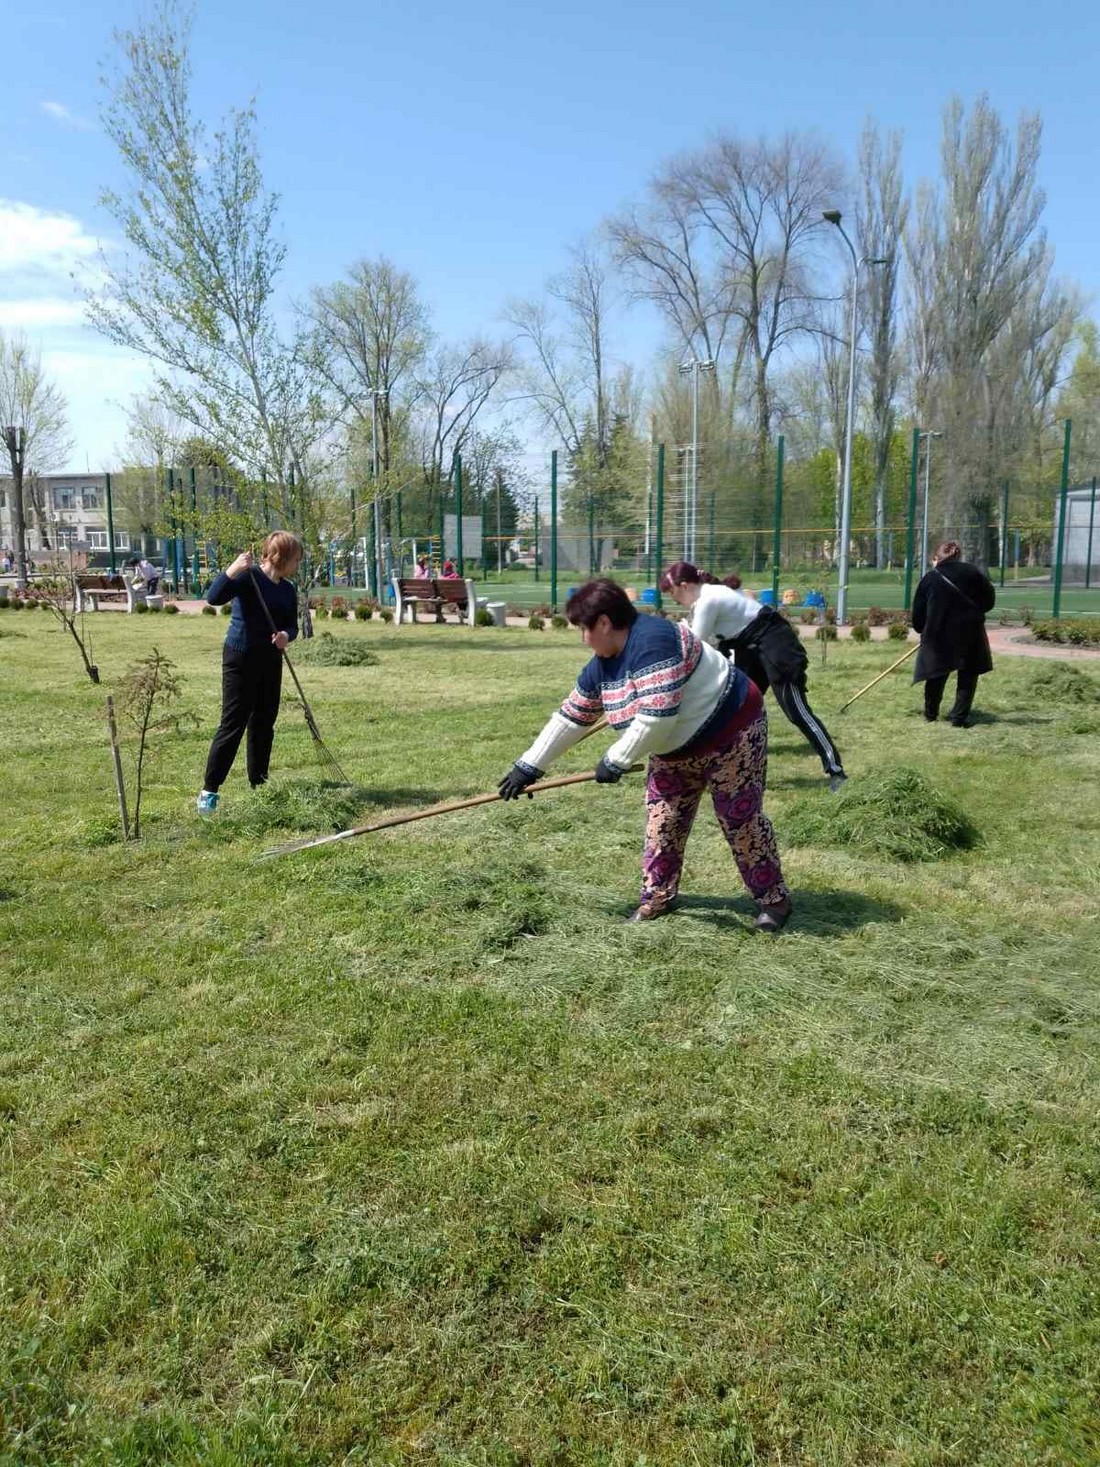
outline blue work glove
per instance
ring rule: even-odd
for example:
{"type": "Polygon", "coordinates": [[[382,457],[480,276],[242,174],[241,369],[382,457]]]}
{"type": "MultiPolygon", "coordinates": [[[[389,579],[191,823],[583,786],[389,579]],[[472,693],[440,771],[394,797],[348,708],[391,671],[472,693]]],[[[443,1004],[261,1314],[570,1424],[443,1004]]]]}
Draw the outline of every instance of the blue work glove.
{"type": "Polygon", "coordinates": [[[617,783],[623,776],[624,771],[612,764],[605,757],[600,759],[596,767],[594,776],[597,783],[602,784],[617,783]]]}
{"type": "Polygon", "coordinates": [[[520,798],[527,791],[529,799],[534,797],[526,788],[540,777],[541,771],[531,770],[516,763],[498,784],[498,792],[501,799],[506,801],[520,798]]]}

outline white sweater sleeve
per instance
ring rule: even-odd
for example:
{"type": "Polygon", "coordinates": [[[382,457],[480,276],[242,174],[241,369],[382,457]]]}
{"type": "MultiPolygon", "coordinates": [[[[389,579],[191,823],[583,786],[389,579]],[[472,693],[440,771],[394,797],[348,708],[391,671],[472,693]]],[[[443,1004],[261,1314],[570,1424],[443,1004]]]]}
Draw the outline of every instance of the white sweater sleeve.
{"type": "Polygon", "coordinates": [[[534,742],[516,762],[541,772],[546,770],[550,764],[583,738],[589,729],[575,723],[563,716],[560,711],[555,710],[534,742]]]}

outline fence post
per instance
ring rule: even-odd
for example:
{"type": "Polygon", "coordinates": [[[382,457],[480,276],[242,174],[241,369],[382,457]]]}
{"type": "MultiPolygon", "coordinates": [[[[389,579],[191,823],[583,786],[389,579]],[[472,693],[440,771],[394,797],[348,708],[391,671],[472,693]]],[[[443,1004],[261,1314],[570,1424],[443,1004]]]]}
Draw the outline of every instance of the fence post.
{"type": "Polygon", "coordinates": [[[1006,478],[1003,483],[1002,490],[1001,523],[1001,544],[1000,551],[999,584],[1003,588],[1005,584],[1006,564],[1008,556],[1008,542],[1009,482],[1006,478]]]}
{"type": "Polygon", "coordinates": [[[1085,579],[1085,590],[1090,588],[1093,536],[1096,506],[1097,482],[1097,477],[1093,476],[1091,488],[1090,511],[1087,544],[1085,579]]]}
{"type": "Polygon", "coordinates": [[[908,611],[911,605],[915,547],[915,534],[920,442],[920,427],[914,427],[912,437],[910,483],[908,508],[903,608],[908,611]]]}
{"type": "Polygon", "coordinates": [[[558,609],[557,578],[557,482],[558,450],[553,450],[551,456],[551,480],[550,529],[550,570],[551,592],[550,600],[552,610],[555,614],[558,609]]]}
{"type": "Polygon", "coordinates": [[[665,446],[662,442],[658,447],[656,477],[656,520],[654,546],[656,569],[656,604],[659,609],[662,603],[660,588],[660,581],[663,571],[663,530],[664,508],[665,446]]]}
{"type": "Polygon", "coordinates": [[[460,453],[456,452],[454,458],[456,517],[456,543],[457,563],[459,576],[464,578],[462,521],[463,507],[462,462],[460,453]]]}
{"type": "Polygon", "coordinates": [[[193,463],[189,469],[191,505],[193,523],[192,532],[193,549],[192,562],[192,582],[194,594],[198,595],[201,589],[200,580],[196,475],[196,469],[193,463]]]}
{"type": "Polygon", "coordinates": [[[1056,621],[1060,616],[1065,528],[1068,492],[1069,467],[1072,420],[1067,418],[1065,424],[1058,527],[1054,573],[1052,615],[1056,621]]]}
{"type": "Polygon", "coordinates": [[[110,472],[105,472],[105,489],[107,520],[107,529],[109,544],[109,571],[112,576],[116,573],[116,563],[111,476],[110,472]]]}
{"type": "Polygon", "coordinates": [[[773,606],[779,606],[779,589],[782,522],[783,471],[784,463],[784,434],[779,434],[777,442],[776,486],[774,510],[772,561],[773,559],[772,580],[773,606]]]}
{"type": "Polygon", "coordinates": [[[536,494],[534,498],[534,512],[533,517],[534,539],[534,578],[537,584],[539,580],[539,511],[538,498],[536,494]]]}

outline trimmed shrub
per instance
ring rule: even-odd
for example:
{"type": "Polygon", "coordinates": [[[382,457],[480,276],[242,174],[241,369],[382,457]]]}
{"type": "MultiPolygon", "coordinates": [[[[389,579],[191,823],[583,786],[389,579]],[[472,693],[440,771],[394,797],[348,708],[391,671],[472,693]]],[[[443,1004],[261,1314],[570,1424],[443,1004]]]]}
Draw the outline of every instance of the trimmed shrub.
{"type": "Polygon", "coordinates": [[[1060,620],[1043,620],[1034,622],[1031,628],[1032,634],[1037,641],[1056,644],[1082,646],[1100,646],[1100,619],[1072,618],[1064,618],[1060,620]]]}
{"type": "Polygon", "coordinates": [[[904,641],[908,640],[909,632],[909,625],[905,622],[894,621],[889,623],[887,630],[888,639],[898,641],[904,641]]]}
{"type": "Polygon", "coordinates": [[[803,607],[799,613],[799,620],[802,625],[813,625],[816,618],[816,613],[814,608],[810,607],[803,607]]]}
{"type": "Polygon", "coordinates": [[[815,632],[815,638],[820,641],[832,641],[837,639],[838,635],[837,627],[832,623],[826,622],[819,626],[815,632]]]}
{"type": "Polygon", "coordinates": [[[355,618],[360,621],[367,621],[371,619],[373,613],[369,604],[363,600],[356,603],[354,611],[355,618]]]}
{"type": "Polygon", "coordinates": [[[889,619],[888,614],[880,607],[872,606],[867,613],[867,618],[868,624],[872,627],[886,625],[889,619]]]}
{"type": "Polygon", "coordinates": [[[554,614],[551,618],[551,626],[556,630],[560,630],[567,629],[570,625],[567,618],[560,614],[554,614]]]}
{"type": "Polygon", "coordinates": [[[529,617],[528,625],[531,630],[537,631],[541,631],[545,629],[545,621],[543,617],[536,612],[529,617]]]}
{"type": "Polygon", "coordinates": [[[163,608],[164,613],[168,615],[178,615],[180,612],[180,608],[177,602],[166,602],[163,608]]]}
{"type": "Polygon", "coordinates": [[[492,614],[484,607],[476,609],[475,616],[475,626],[484,627],[492,626],[495,624],[492,614]]]}
{"type": "Polygon", "coordinates": [[[394,610],[388,607],[384,607],[379,610],[378,614],[381,621],[387,624],[391,624],[394,619],[394,610]]]}
{"type": "Polygon", "coordinates": [[[217,608],[206,603],[202,608],[202,615],[209,616],[217,616],[217,608]]]}
{"type": "Polygon", "coordinates": [[[220,614],[223,616],[232,616],[232,603],[231,601],[224,604],[220,607],[220,614]]]}
{"type": "Polygon", "coordinates": [[[140,615],[150,613],[150,608],[145,601],[140,600],[135,602],[134,608],[134,613],[140,615]]]}
{"type": "Polygon", "coordinates": [[[867,624],[861,622],[852,624],[851,631],[851,640],[860,643],[867,643],[871,638],[871,629],[867,624]]]}

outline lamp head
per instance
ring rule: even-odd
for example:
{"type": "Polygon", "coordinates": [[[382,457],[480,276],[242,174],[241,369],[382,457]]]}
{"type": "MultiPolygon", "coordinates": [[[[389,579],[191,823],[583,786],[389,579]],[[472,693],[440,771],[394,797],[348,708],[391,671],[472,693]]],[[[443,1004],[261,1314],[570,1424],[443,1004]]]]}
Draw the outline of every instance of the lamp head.
{"type": "Polygon", "coordinates": [[[841,225],[842,213],[838,210],[823,211],[822,217],[825,221],[837,226],[841,225]]]}

